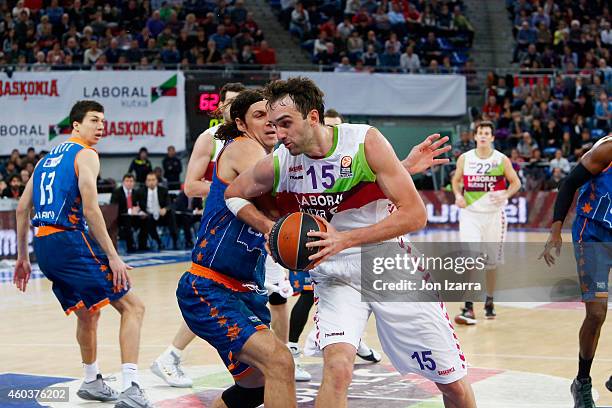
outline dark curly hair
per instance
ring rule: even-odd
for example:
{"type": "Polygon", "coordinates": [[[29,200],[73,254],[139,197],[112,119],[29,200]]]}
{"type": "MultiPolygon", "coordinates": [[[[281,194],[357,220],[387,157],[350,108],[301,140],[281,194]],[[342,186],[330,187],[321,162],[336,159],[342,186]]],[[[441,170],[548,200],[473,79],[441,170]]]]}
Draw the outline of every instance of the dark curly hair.
{"type": "Polygon", "coordinates": [[[301,113],[304,120],[312,110],[317,110],[319,117],[319,122],[324,125],[324,94],[311,79],[304,77],[296,77],[285,80],[277,80],[270,83],[264,88],[264,94],[268,102],[268,106],[270,106],[287,96],[291,98],[297,110],[301,113]]]}
{"type": "Polygon", "coordinates": [[[231,121],[225,123],[220,126],[215,134],[215,138],[226,142],[240,136],[243,132],[239,130],[236,121],[237,117],[246,123],[245,118],[249,108],[255,103],[266,99],[264,97],[260,90],[249,90],[242,91],[234,100],[231,106],[230,111],[231,121]]]}

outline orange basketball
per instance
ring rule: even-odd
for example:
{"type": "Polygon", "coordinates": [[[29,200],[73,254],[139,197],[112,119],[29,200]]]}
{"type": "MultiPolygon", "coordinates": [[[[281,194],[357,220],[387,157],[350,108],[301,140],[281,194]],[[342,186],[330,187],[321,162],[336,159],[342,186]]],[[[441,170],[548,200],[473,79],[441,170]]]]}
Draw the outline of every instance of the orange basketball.
{"type": "Polygon", "coordinates": [[[307,233],[311,231],[326,231],[325,224],[310,214],[296,212],[284,216],[278,220],[272,229],[269,235],[269,244],[272,255],[276,262],[285,268],[295,271],[302,271],[311,269],[317,261],[311,261],[307,258],[319,251],[319,247],[307,248],[306,243],[318,240],[318,238],[312,237],[308,237],[307,233]]]}

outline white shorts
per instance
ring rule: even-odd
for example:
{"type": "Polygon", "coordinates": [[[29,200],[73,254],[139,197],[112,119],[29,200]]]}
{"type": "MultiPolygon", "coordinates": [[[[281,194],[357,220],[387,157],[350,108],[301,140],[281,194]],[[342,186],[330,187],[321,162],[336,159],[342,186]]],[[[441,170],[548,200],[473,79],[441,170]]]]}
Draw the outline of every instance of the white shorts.
{"type": "Polygon", "coordinates": [[[267,256],[265,266],[265,286],[276,286],[287,278],[285,270],[279,264],[275,262],[271,256],[267,256]]]}
{"type": "MultiPolygon", "coordinates": [[[[389,358],[394,367],[402,374],[416,373],[436,383],[447,384],[463,378],[467,373],[467,364],[443,302],[363,302],[359,291],[343,282],[331,279],[326,279],[315,283],[314,292],[317,303],[317,309],[314,319],[315,325],[304,350],[306,355],[317,355],[327,345],[338,343],[348,343],[357,348],[370,314],[373,313],[376,319],[377,332],[384,352],[389,358]]],[[[327,262],[319,266],[323,272],[332,273],[330,269],[354,267],[355,259],[345,262],[327,262]]]]}
{"type": "Polygon", "coordinates": [[[491,266],[504,263],[503,248],[507,233],[507,220],[504,208],[496,212],[476,212],[465,209],[460,209],[459,220],[459,233],[461,242],[480,242],[492,244],[486,246],[486,250],[488,257],[487,265],[491,266]]]}

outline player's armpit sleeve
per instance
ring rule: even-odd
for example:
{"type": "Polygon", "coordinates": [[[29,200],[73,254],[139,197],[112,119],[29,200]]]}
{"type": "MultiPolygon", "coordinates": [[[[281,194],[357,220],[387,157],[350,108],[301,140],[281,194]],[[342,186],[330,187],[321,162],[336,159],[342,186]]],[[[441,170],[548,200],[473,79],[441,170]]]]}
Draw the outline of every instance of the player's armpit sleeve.
{"type": "Polygon", "coordinates": [[[575,193],[578,188],[594,177],[595,176],[585,168],[582,163],[579,163],[562,182],[560,186],[556,201],[555,202],[553,222],[559,221],[563,222],[572,204],[575,193]]]}

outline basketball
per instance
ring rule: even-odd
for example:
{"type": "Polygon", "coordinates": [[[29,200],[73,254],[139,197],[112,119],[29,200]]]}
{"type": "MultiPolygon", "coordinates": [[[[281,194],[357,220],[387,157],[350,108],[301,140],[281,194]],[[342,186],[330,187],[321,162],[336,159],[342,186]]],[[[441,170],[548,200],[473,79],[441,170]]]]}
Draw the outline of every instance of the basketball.
{"type": "Polygon", "coordinates": [[[276,262],[285,268],[295,271],[302,271],[311,269],[316,262],[307,259],[318,251],[319,247],[307,248],[306,243],[318,240],[318,238],[312,237],[308,237],[307,233],[311,231],[326,231],[325,224],[310,214],[296,212],[284,216],[278,220],[272,229],[269,235],[269,244],[272,255],[276,262]]]}

